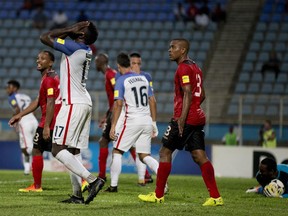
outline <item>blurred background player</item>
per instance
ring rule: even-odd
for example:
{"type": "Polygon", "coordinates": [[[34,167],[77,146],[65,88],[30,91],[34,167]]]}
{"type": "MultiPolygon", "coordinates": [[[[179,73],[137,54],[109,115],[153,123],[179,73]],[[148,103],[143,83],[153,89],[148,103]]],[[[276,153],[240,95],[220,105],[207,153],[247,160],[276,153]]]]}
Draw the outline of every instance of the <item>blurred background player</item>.
{"type": "Polygon", "coordinates": [[[237,135],[235,131],[234,133],[234,127],[232,124],[229,128],[229,131],[223,136],[222,140],[223,144],[227,145],[228,146],[235,146],[237,145],[239,141],[239,137],[237,135]]]}
{"type": "Polygon", "coordinates": [[[265,120],[263,128],[263,139],[262,147],[269,148],[276,148],[277,146],[277,141],[275,132],[273,128],[272,127],[272,122],[269,120],[265,120]]]}
{"type": "Polygon", "coordinates": [[[122,156],[124,152],[126,152],[134,145],[141,161],[147,164],[156,174],[159,165],[157,161],[150,156],[151,148],[151,135],[153,130],[152,121],[155,121],[156,117],[156,106],[149,106],[153,102],[148,98],[152,96],[152,90],[147,79],[143,76],[131,71],[129,55],[121,52],[117,57],[117,67],[122,76],[117,80],[114,92],[114,100],[112,120],[111,124],[110,137],[113,141],[113,154],[110,172],[111,174],[111,182],[110,187],[105,191],[113,192],[117,192],[118,182],[119,176],[121,172],[122,162],[122,156]],[[121,115],[124,106],[125,115],[121,115]]]}
{"type": "Polygon", "coordinates": [[[256,175],[256,179],[260,186],[258,186],[251,188],[246,191],[246,193],[254,193],[263,194],[267,196],[269,193],[268,194],[263,191],[266,189],[270,190],[267,188],[265,188],[273,179],[277,179],[281,181],[284,185],[285,189],[284,193],[282,195],[283,198],[288,198],[288,165],[286,164],[276,164],[276,161],[271,158],[265,158],[260,162],[259,166],[259,170],[256,175]]]}
{"type": "Polygon", "coordinates": [[[188,56],[190,44],[186,39],[174,39],[170,42],[169,55],[170,60],[176,62],[178,66],[175,75],[174,82],[175,86],[174,103],[174,115],[162,139],[163,145],[159,152],[160,160],[155,191],[147,195],[140,194],[138,197],[143,201],[148,202],[155,202],[160,203],[164,202],[164,194],[165,186],[172,168],[172,154],[176,149],[181,150],[185,147],[185,150],[190,152],[193,160],[198,164],[201,170],[203,179],[205,183],[210,196],[202,206],[219,206],[224,204],[217,187],[214,173],[214,169],[211,163],[208,159],[205,150],[204,131],[205,119],[205,115],[200,105],[205,100],[205,94],[203,86],[202,73],[201,69],[188,56]]]}
{"type": "Polygon", "coordinates": [[[35,134],[34,139],[34,144],[32,153],[33,157],[32,162],[32,170],[34,182],[31,186],[18,190],[21,192],[42,192],[42,174],[44,165],[43,158],[43,152],[46,151],[51,152],[52,146],[51,138],[56,117],[59,110],[61,106],[61,102],[59,92],[59,77],[52,68],[55,59],[53,54],[49,51],[42,51],[38,54],[37,61],[37,70],[41,72],[42,79],[38,96],[29,106],[18,114],[13,117],[9,122],[10,125],[15,125],[15,123],[19,122],[21,118],[28,115],[32,113],[40,106],[42,115],[41,114],[41,119],[35,134]]]}
{"type": "Polygon", "coordinates": [[[86,82],[92,58],[92,52],[89,45],[94,43],[98,37],[98,31],[93,23],[88,21],[83,21],[67,27],[49,31],[41,35],[40,39],[42,43],[62,53],[60,68],[60,92],[62,101],[62,105],[57,117],[53,133],[52,150],[53,156],[65,166],[70,172],[71,181],[73,189],[73,195],[68,199],[61,202],[79,204],[84,203],[84,199],[82,195],[81,186],[82,178],[89,183],[89,194],[84,204],[88,204],[94,199],[105,183],[104,180],[91,174],[83,165],[80,150],[88,148],[90,127],[92,111],[92,100],[86,88],[86,82]],[[66,38],[69,36],[71,39],[66,38]]]}
{"type": "MultiPolygon", "coordinates": [[[[30,173],[31,167],[31,158],[33,146],[33,139],[35,132],[37,128],[38,122],[36,118],[33,113],[29,113],[31,114],[27,115],[20,120],[16,128],[16,132],[17,130],[19,134],[19,142],[22,154],[23,165],[24,167],[24,174],[27,175],[30,173]]],[[[29,106],[31,102],[31,98],[27,95],[22,93],[17,92],[20,88],[20,83],[15,80],[11,80],[7,82],[7,84],[6,91],[8,95],[8,101],[13,110],[14,114],[12,115],[17,115],[18,113],[22,111],[29,106]]]]}

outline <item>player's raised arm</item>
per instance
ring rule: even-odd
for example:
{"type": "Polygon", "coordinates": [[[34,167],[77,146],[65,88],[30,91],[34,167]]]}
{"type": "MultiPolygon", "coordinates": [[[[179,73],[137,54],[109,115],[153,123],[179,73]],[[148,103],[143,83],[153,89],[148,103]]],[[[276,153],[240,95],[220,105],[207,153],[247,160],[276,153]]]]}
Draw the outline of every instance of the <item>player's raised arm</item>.
{"type": "Polygon", "coordinates": [[[8,123],[10,126],[14,126],[14,124],[20,121],[22,117],[28,114],[33,112],[38,108],[39,104],[38,101],[39,103],[38,97],[33,101],[32,101],[28,107],[21,112],[20,112],[12,117],[9,121],[8,123]]]}
{"type": "Polygon", "coordinates": [[[83,33],[84,28],[88,27],[90,23],[89,21],[82,21],[84,22],[79,22],[71,26],[70,26],[63,28],[57,29],[44,33],[40,36],[40,39],[42,43],[53,48],[54,48],[53,44],[55,39],[58,38],[64,39],[65,38],[68,36],[72,38],[73,39],[77,38],[80,36],[84,36],[84,31],[83,33]]]}

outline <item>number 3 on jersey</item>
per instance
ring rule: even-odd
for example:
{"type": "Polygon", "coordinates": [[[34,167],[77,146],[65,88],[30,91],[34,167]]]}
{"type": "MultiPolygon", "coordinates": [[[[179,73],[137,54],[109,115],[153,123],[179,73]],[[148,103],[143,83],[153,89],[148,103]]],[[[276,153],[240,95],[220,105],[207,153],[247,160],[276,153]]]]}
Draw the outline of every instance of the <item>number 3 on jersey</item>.
{"type": "Polygon", "coordinates": [[[196,90],[194,94],[196,97],[200,97],[202,92],[201,85],[202,82],[201,77],[199,74],[196,74],[196,79],[197,83],[196,86],[196,90]]]}

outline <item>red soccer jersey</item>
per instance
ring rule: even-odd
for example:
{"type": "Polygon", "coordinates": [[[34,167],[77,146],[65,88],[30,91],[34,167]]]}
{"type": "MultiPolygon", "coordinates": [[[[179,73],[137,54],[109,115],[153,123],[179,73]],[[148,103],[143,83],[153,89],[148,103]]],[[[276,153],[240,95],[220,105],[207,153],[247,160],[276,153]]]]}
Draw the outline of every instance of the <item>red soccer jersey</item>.
{"type": "Polygon", "coordinates": [[[183,104],[183,98],[184,94],[181,86],[188,85],[192,85],[192,100],[188,114],[186,119],[186,123],[192,125],[205,125],[205,115],[201,107],[202,80],[202,72],[200,68],[191,60],[185,60],[179,64],[175,74],[174,82],[175,86],[174,93],[174,119],[178,119],[181,115],[183,104]]]}
{"type": "Polygon", "coordinates": [[[54,73],[48,73],[50,74],[45,74],[42,78],[42,79],[39,92],[39,104],[41,108],[41,114],[42,112],[41,119],[39,125],[39,127],[44,128],[45,121],[46,115],[47,98],[55,98],[54,116],[50,126],[51,131],[54,128],[56,117],[61,107],[60,90],[59,82],[60,83],[58,75],[54,73]]]}
{"type": "Polygon", "coordinates": [[[116,80],[115,81],[115,76],[117,72],[114,70],[108,67],[105,73],[105,87],[108,100],[109,104],[109,110],[112,111],[112,109],[114,101],[114,88],[116,80]]]}

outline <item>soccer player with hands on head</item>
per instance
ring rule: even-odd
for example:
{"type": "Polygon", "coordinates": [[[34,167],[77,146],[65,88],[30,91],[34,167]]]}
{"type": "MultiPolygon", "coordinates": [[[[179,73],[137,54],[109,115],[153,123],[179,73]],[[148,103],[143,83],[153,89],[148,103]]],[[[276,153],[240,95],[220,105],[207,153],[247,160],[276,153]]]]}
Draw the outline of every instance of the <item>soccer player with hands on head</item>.
{"type": "Polygon", "coordinates": [[[41,42],[50,47],[62,53],[60,68],[60,92],[62,101],[62,105],[56,120],[53,136],[52,152],[53,156],[65,166],[70,172],[71,181],[73,188],[73,195],[68,199],[62,202],[69,203],[88,204],[94,199],[105,183],[103,179],[94,176],[83,166],[80,150],[88,148],[90,127],[92,108],[92,100],[86,88],[86,82],[92,57],[92,52],[89,46],[97,40],[98,35],[98,31],[93,23],[89,21],[83,21],[67,27],[50,31],[42,34],[40,37],[41,42]],[[89,193],[85,203],[82,195],[81,186],[82,178],[89,183],[88,189],[89,193]]]}

